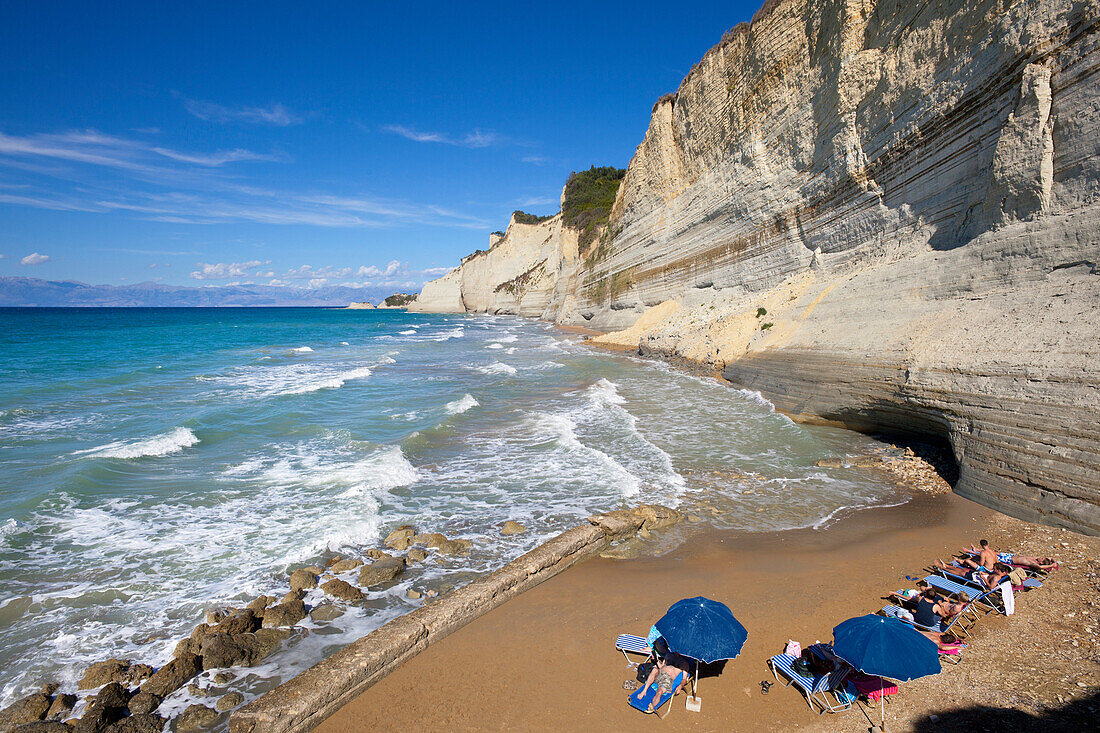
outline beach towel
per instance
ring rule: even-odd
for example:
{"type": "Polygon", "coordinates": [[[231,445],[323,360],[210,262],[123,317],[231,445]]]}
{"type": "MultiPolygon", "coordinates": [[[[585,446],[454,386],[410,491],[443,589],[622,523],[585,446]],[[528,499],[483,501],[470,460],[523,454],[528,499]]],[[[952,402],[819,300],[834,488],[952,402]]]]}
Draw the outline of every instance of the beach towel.
{"type": "MultiPolygon", "coordinates": [[[[648,712],[648,706],[655,696],[657,689],[657,684],[654,682],[648,686],[641,688],[633,693],[628,698],[628,703],[633,707],[643,712],[648,712]]],[[[673,696],[673,691],[675,691],[683,679],[684,673],[682,671],[674,678],[672,691],[665,694],[661,698],[654,706],[654,713],[673,696]]]]}
{"type": "Polygon", "coordinates": [[[1009,616],[1014,614],[1014,597],[1011,582],[1003,582],[998,586],[1001,592],[1003,600],[1005,615],[1009,616]]]}

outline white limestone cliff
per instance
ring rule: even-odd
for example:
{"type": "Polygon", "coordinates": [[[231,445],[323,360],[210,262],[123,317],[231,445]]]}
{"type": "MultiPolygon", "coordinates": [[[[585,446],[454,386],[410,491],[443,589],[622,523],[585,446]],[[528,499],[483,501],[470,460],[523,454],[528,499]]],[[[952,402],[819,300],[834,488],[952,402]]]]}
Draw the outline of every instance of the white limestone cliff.
{"type": "Polygon", "coordinates": [[[957,492],[1018,516],[1100,534],[1100,81],[1100,3],[1096,0],[987,0],[908,3],[897,0],[770,0],[749,23],[733,29],[693,67],[676,92],[659,101],[618,192],[605,242],[577,264],[546,270],[528,307],[505,303],[496,289],[543,258],[536,236],[501,244],[424,289],[438,290],[455,310],[511,312],[611,331],[602,341],[715,364],[733,381],[753,387],[789,413],[866,430],[909,432],[948,440],[961,467],[957,492]]]}

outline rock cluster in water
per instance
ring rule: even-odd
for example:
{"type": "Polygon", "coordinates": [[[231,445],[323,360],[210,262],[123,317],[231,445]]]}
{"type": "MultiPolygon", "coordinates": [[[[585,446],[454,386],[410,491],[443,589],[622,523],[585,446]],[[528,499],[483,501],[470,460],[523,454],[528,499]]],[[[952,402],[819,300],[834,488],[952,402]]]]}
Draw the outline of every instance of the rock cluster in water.
{"type": "MultiPolygon", "coordinates": [[[[404,573],[408,565],[426,562],[432,551],[439,555],[465,555],[473,545],[469,540],[449,538],[440,533],[417,533],[412,526],[404,525],[388,535],[383,545],[404,555],[395,555],[377,548],[366,549],[362,557],[333,555],[322,567],[314,565],[298,568],[289,573],[289,591],[281,598],[262,594],[243,607],[214,608],[206,612],[204,620],[176,645],[171,660],[158,669],[126,659],[111,658],[88,666],[78,683],[78,691],[97,691],[82,701],[77,695],[58,692],[58,685],[52,683],[0,711],[0,733],[159,733],[168,721],[156,712],[165,698],[184,687],[196,697],[210,693],[190,681],[203,671],[260,664],[295,633],[306,630],[293,628],[307,617],[316,622],[331,621],[344,613],[341,603],[358,603],[367,598],[363,591],[383,586],[404,573]],[[318,588],[331,599],[309,607],[303,600],[307,591],[318,588]],[[356,572],[355,584],[337,576],[356,572]],[[85,702],[78,718],[72,713],[85,702]]],[[[217,699],[213,707],[193,703],[173,720],[177,732],[205,730],[246,701],[242,693],[231,691],[217,699]]],[[[437,596],[438,590],[407,590],[405,597],[412,600],[437,596]]],[[[228,672],[214,675],[215,684],[227,684],[234,679],[228,672]]],[[[508,522],[504,534],[515,533],[518,523],[508,522]]]]}

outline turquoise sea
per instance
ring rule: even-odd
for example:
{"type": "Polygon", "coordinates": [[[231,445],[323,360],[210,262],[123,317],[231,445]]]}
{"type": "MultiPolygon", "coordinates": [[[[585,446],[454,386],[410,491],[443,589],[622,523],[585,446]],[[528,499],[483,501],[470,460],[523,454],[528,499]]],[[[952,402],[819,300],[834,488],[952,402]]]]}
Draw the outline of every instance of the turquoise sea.
{"type": "MultiPolygon", "coordinates": [[[[668,503],[721,528],[761,531],[823,525],[847,509],[906,500],[894,486],[856,470],[817,468],[818,459],[866,453],[870,439],[840,430],[795,425],[758,395],[674,370],[661,362],[596,351],[546,324],[507,317],[300,308],[296,309],[0,309],[0,706],[52,679],[71,689],[88,663],[115,656],[161,665],[208,608],[286,592],[288,569],[321,560],[332,551],[353,552],[374,546],[401,523],[473,541],[469,557],[430,559],[332,622],[303,621],[288,644],[258,668],[236,670],[232,687],[250,698],[418,603],[404,593],[454,587],[513,558],[594,512],[640,502],[668,503]],[[502,538],[499,526],[511,518],[530,528],[525,534],[502,538]]],[[[190,700],[182,689],[167,704],[183,708],[190,700]]],[[[659,552],[680,535],[673,533],[652,545],[659,552]]]]}

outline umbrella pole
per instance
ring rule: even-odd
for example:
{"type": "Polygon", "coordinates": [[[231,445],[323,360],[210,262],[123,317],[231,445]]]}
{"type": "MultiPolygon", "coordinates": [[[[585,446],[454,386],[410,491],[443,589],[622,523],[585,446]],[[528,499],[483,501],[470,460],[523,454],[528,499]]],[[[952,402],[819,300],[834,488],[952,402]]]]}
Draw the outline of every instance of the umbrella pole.
{"type": "Polygon", "coordinates": [[[883,732],[885,732],[884,713],[884,700],[885,696],[884,691],[884,680],[880,684],[880,727],[883,732]]]}

